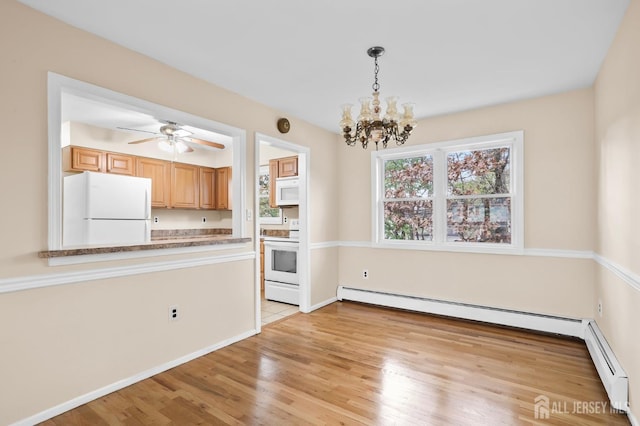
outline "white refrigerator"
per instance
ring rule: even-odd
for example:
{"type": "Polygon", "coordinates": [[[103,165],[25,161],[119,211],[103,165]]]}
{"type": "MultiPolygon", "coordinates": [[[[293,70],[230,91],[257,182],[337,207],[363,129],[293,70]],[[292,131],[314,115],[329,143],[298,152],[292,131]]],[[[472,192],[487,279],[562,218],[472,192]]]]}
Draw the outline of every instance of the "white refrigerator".
{"type": "Polygon", "coordinates": [[[129,245],[150,242],[151,214],[151,179],[112,174],[88,172],[64,177],[63,194],[63,246],[94,245],[129,245]]]}

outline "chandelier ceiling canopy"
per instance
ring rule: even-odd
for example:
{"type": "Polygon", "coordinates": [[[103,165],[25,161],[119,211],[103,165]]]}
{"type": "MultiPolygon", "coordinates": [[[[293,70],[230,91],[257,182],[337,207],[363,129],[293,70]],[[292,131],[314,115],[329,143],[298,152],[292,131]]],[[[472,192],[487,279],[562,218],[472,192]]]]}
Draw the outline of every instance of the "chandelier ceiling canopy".
{"type": "Polygon", "coordinates": [[[352,104],[343,104],[342,116],[340,126],[347,144],[353,147],[359,140],[365,150],[370,142],[374,142],[377,150],[380,142],[385,149],[390,140],[395,140],[398,145],[404,144],[417,124],[413,114],[413,104],[408,103],[402,104],[403,110],[402,116],[397,112],[397,97],[387,97],[387,111],[383,116],[380,105],[378,75],[379,70],[378,59],[386,50],[378,45],[367,49],[367,54],[374,59],[374,69],[373,98],[360,98],[361,109],[356,124],[351,115],[352,104]]]}

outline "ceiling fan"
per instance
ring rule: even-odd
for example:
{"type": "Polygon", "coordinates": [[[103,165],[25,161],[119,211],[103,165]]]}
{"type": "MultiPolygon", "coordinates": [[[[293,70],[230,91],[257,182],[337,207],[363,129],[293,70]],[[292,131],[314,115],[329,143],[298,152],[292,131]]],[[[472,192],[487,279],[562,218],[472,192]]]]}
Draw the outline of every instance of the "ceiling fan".
{"type": "Polygon", "coordinates": [[[137,144],[156,141],[159,141],[159,148],[165,151],[181,153],[195,151],[192,147],[187,144],[191,143],[221,149],[226,147],[222,144],[192,137],[191,136],[193,133],[181,127],[178,123],[169,121],[164,121],[165,124],[160,127],[159,132],[153,132],[145,130],[127,128],[123,127],[118,127],[118,129],[139,132],[150,133],[156,136],[130,142],[128,144],[137,144]]]}

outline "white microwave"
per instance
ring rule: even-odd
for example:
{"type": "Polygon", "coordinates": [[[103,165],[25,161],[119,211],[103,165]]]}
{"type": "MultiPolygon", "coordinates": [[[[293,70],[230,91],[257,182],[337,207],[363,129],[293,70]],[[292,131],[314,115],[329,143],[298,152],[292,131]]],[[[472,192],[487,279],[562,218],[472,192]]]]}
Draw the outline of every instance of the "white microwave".
{"type": "Polygon", "coordinates": [[[295,176],[293,177],[277,178],[275,187],[276,191],[276,204],[279,206],[286,206],[299,205],[299,178],[295,176]]]}

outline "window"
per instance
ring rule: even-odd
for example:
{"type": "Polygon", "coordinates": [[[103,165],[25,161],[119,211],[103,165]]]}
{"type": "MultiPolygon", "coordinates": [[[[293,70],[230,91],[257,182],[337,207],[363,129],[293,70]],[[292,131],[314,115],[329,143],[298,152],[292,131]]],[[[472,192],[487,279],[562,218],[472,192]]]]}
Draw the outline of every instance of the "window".
{"type": "Polygon", "coordinates": [[[383,199],[384,221],[384,238],[394,240],[432,240],[433,236],[433,159],[431,155],[423,155],[425,156],[394,159],[384,161],[384,194],[383,199]]]}
{"type": "Polygon", "coordinates": [[[282,208],[271,208],[269,202],[270,181],[269,166],[265,165],[266,166],[260,166],[259,181],[259,186],[258,190],[259,196],[259,220],[261,224],[282,224],[282,208]]]}
{"type": "Polygon", "coordinates": [[[377,151],[372,154],[374,180],[373,214],[374,228],[374,241],[379,244],[411,246],[417,248],[480,250],[489,249],[497,250],[521,248],[523,231],[522,158],[523,131],[501,134],[433,144],[377,151]]]}

